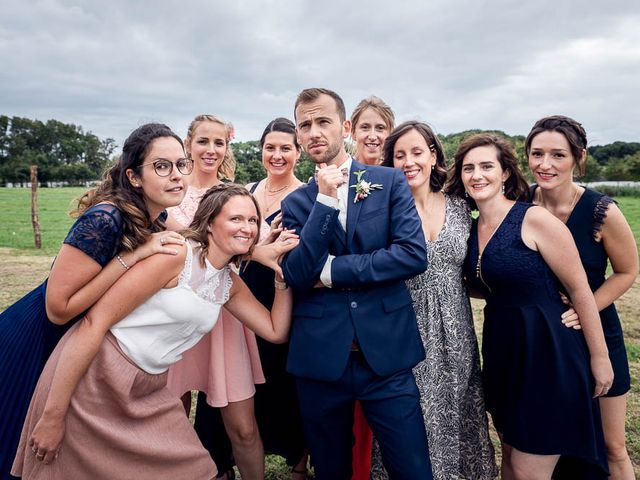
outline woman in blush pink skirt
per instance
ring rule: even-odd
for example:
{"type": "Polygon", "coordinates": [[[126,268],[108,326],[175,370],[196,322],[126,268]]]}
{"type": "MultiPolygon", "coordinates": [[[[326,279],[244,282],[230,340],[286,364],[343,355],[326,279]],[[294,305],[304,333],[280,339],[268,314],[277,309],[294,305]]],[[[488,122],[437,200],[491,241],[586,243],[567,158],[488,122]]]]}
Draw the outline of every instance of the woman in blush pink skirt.
{"type": "MultiPolygon", "coordinates": [[[[29,480],[110,479],[161,480],[210,480],[216,476],[216,467],[199,441],[184,412],[180,400],[166,388],[167,369],[216,325],[222,304],[250,328],[269,341],[281,342],[287,339],[291,316],[292,296],[281,276],[276,276],[276,296],[271,312],[260,304],[230,266],[248,256],[257,240],[260,223],[257,204],[249,192],[239,185],[219,185],[206,194],[189,230],[183,231],[188,243],[177,248],[178,254],[148,257],[121,278],[63,338],[50,358],[37,385],[26,419],[12,473],[29,480]]],[[[284,231],[280,242],[288,249],[296,246],[295,236],[284,231]]]]}

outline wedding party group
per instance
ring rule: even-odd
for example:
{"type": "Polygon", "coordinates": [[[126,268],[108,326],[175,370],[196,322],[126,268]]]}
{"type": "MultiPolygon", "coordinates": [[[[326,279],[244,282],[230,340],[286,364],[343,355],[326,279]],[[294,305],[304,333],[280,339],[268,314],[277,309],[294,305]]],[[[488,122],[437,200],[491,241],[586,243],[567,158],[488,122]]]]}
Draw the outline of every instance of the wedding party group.
{"type": "Polygon", "coordinates": [[[392,109],[379,97],[364,98],[348,116],[342,97],[327,88],[307,88],[294,99],[293,120],[278,117],[267,124],[259,141],[265,178],[248,185],[236,185],[231,124],[211,113],[195,116],[184,140],[163,123],[147,123],[130,132],[119,156],[98,185],[79,198],[72,214],[77,217],[57,254],[47,280],[0,314],[0,479],[94,480],[163,479],[265,479],[265,453],[283,456],[292,480],[567,479],[635,479],[625,440],[625,418],[630,376],[621,323],[614,304],[633,284],[638,271],[637,247],[631,228],[614,200],[573,180],[586,168],[588,139],[581,123],[558,114],[537,120],[526,137],[525,152],[534,184],[528,184],[511,142],[493,133],[468,134],[449,160],[432,126],[418,120],[396,124],[392,109]],[[469,297],[484,299],[484,318],[478,344],[469,297]],[[295,167],[303,151],[316,165],[312,178],[296,178],[295,167]],[[501,452],[495,452],[488,421],[494,425],[501,452]]]}

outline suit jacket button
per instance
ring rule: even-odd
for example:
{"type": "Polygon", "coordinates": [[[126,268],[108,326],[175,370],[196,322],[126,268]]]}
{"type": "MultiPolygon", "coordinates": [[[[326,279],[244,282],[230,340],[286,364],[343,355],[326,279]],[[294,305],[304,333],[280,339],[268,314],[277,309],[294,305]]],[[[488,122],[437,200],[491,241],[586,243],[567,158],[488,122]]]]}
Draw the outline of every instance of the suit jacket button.
{"type": "Polygon", "coordinates": [[[358,306],[357,302],[353,301],[353,303],[352,301],[350,305],[352,309],[353,307],[354,309],[358,307],[358,306]]]}

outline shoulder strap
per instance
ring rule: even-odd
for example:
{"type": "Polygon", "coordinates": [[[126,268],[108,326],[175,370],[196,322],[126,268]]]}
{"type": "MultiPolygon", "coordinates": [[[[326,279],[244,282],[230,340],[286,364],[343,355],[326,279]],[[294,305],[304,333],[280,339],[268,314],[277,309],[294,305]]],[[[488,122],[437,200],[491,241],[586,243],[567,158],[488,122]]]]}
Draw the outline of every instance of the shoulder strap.
{"type": "Polygon", "coordinates": [[[183,269],[179,276],[178,283],[180,285],[187,284],[190,280],[192,275],[193,263],[193,249],[192,245],[190,241],[186,241],[187,252],[185,259],[185,264],[183,269]]]}
{"type": "Polygon", "coordinates": [[[261,180],[260,181],[254,182],[251,186],[249,190],[250,193],[253,194],[257,188],[258,185],[260,184],[261,180]]]}

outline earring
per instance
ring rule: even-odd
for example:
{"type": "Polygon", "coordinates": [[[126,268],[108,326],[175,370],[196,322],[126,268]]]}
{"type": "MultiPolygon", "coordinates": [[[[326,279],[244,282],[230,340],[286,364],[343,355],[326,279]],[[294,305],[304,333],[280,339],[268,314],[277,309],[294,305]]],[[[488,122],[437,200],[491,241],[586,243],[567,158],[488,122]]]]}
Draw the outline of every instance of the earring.
{"type": "Polygon", "coordinates": [[[505,187],[504,183],[502,183],[501,192],[504,196],[505,192],[505,187]]]}
{"type": "Polygon", "coordinates": [[[469,196],[468,192],[466,190],[464,194],[465,198],[468,198],[469,196]]]}
{"type": "Polygon", "coordinates": [[[435,169],[435,165],[436,164],[432,165],[431,170],[434,170],[435,169]]]}

